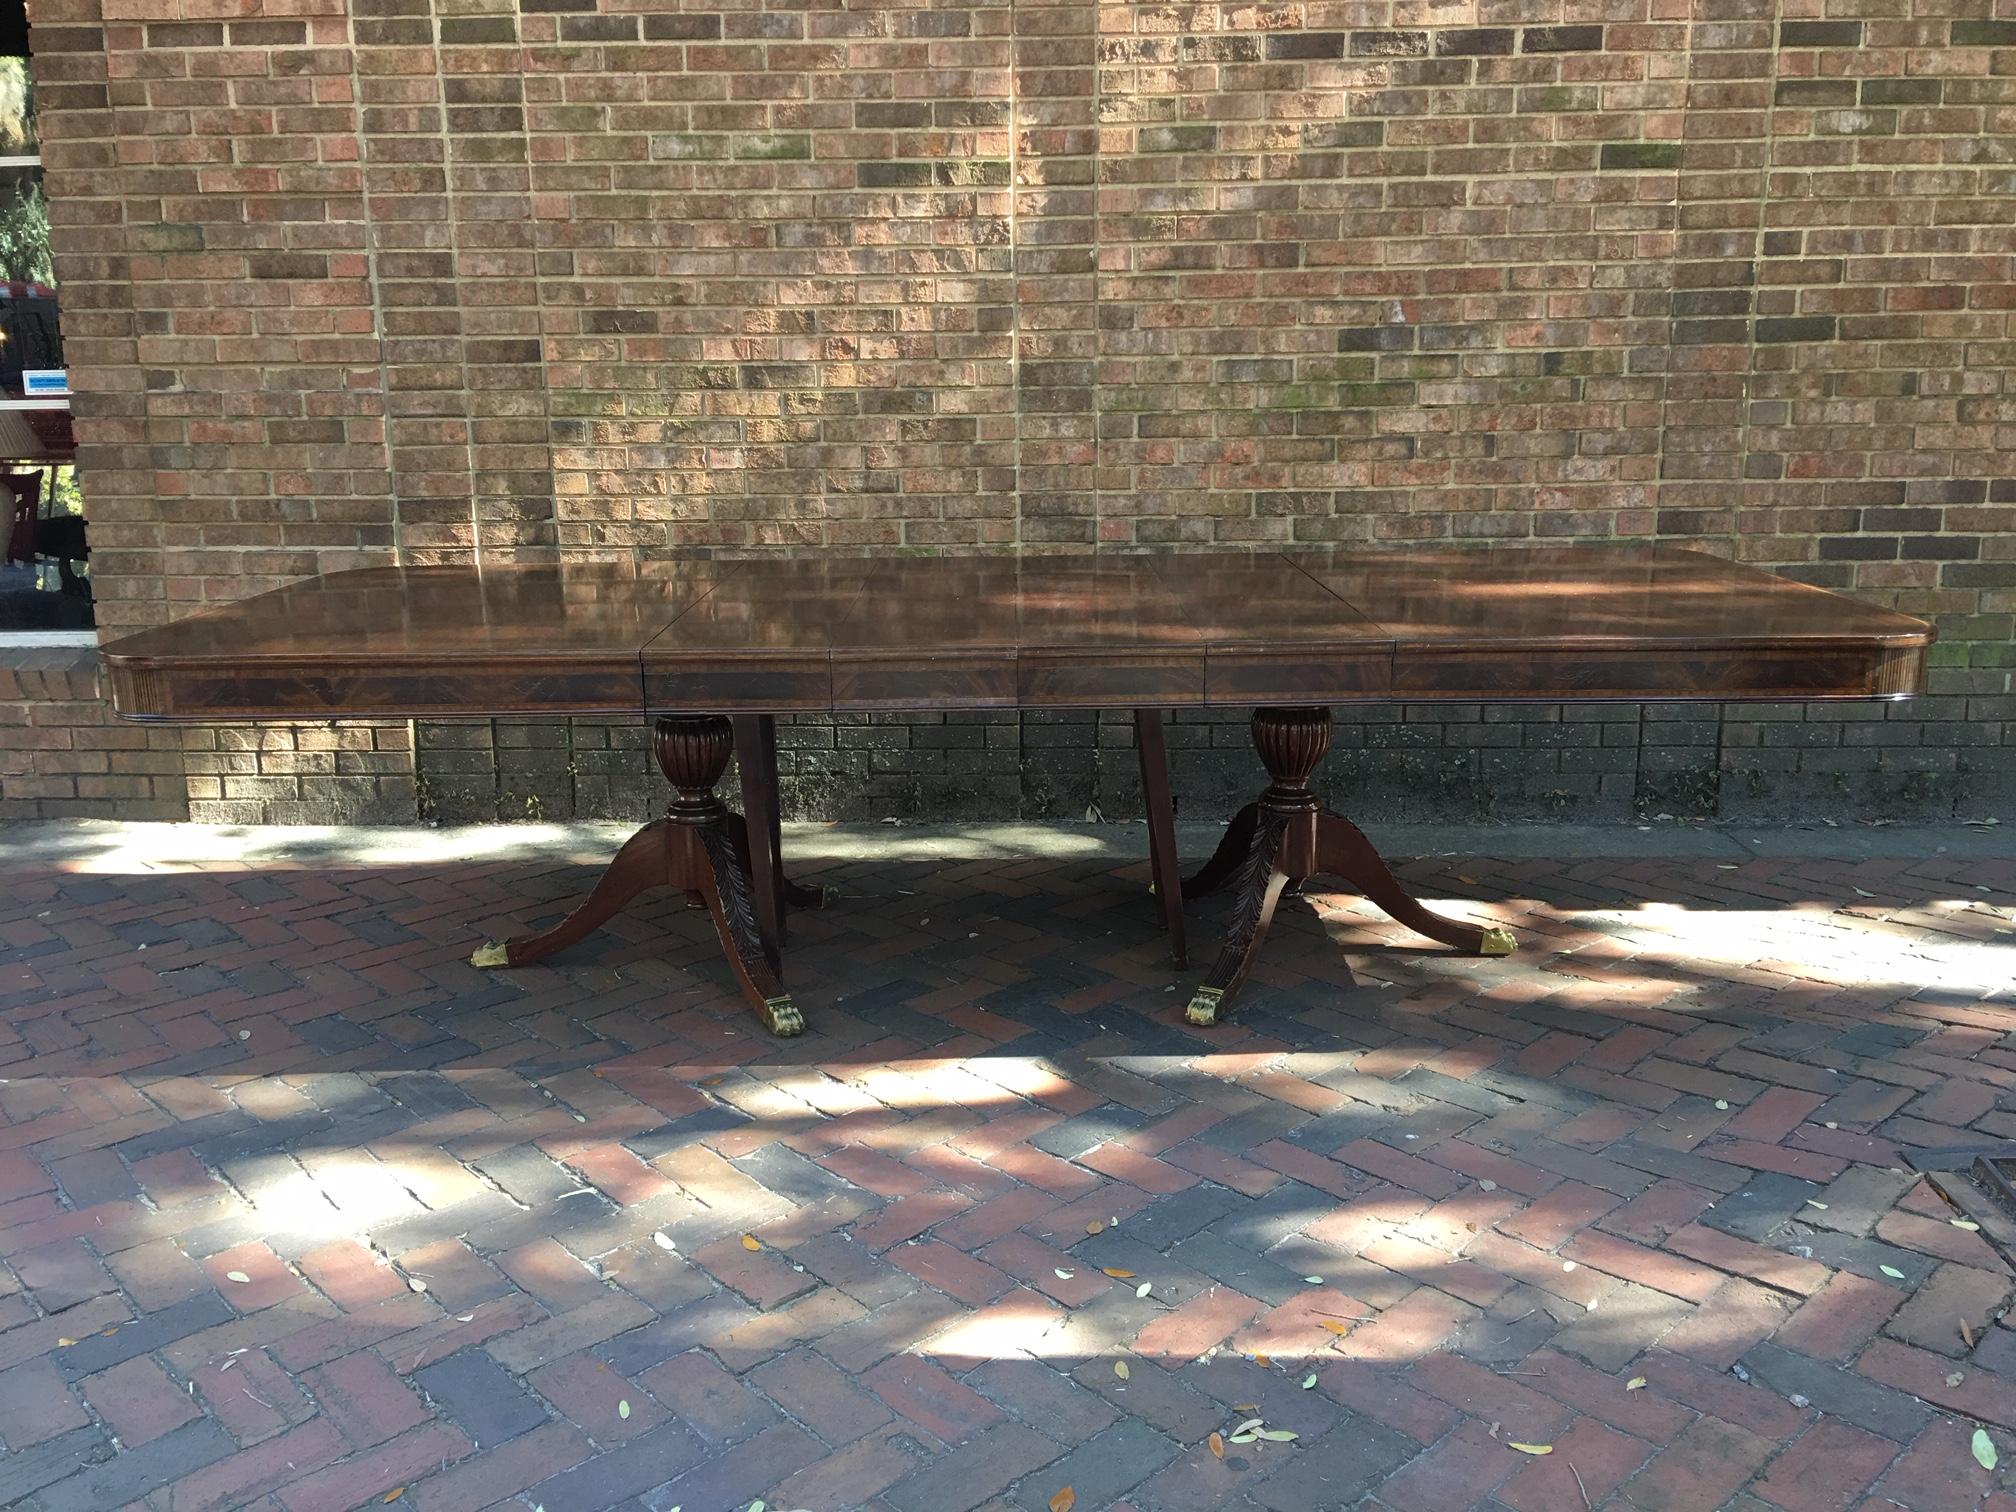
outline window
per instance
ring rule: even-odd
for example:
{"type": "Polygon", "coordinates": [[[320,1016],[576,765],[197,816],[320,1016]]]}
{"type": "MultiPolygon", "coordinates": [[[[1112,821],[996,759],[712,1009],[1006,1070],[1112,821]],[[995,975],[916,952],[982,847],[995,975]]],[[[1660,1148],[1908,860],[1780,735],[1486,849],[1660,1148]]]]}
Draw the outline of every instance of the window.
{"type": "Polygon", "coordinates": [[[72,464],[74,450],[35,111],[28,28],[21,0],[0,0],[0,506],[9,512],[0,523],[0,634],[89,630],[93,623],[87,529],[72,464]]]}

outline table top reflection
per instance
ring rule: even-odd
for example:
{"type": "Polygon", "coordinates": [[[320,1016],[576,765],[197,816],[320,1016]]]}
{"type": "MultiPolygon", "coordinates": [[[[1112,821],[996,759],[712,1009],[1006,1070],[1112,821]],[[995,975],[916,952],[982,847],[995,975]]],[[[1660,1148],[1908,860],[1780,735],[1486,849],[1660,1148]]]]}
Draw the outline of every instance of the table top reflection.
{"type": "Polygon", "coordinates": [[[1289,553],[1292,562],[1397,639],[1451,644],[1544,645],[1615,643],[1758,644],[1810,640],[1922,643],[1929,629],[1922,621],[1759,569],[1683,548],[1485,547],[1374,552],[1335,550],[1289,553]]]}

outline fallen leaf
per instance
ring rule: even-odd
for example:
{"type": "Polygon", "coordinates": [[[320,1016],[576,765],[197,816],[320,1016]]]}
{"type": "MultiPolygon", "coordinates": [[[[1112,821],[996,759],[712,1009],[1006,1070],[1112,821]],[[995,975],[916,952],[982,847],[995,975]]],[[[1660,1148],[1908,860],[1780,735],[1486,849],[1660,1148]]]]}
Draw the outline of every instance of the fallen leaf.
{"type": "Polygon", "coordinates": [[[1552,1444],[1536,1444],[1511,1441],[1506,1441],[1508,1446],[1516,1450],[1530,1455],[1539,1456],[1551,1454],[1553,1450],[1552,1444]]]}
{"type": "Polygon", "coordinates": [[[1269,1441],[1280,1442],[1291,1442],[1296,1440],[1299,1436],[1296,1432],[1288,1430],[1272,1429],[1266,1429],[1259,1432],[1258,1437],[1269,1441]]]}
{"type": "Polygon", "coordinates": [[[1103,1220],[1094,1219],[1087,1223],[1086,1228],[1088,1235],[1096,1236],[1103,1232],[1106,1226],[1103,1220]]]}
{"type": "Polygon", "coordinates": [[[1123,1381],[1131,1378],[1130,1366],[1124,1361],[1115,1361],[1114,1366],[1114,1374],[1123,1381]]]}
{"type": "Polygon", "coordinates": [[[1324,1283],[1324,1278],[1320,1276],[1306,1276],[1302,1279],[1308,1284],[1313,1285],[1320,1285],[1324,1283]]]}
{"type": "Polygon", "coordinates": [[[1980,1227],[1978,1223],[1962,1219],[1949,1219],[1951,1226],[1970,1232],[1978,1232],[1980,1227]]]}
{"type": "Polygon", "coordinates": [[[1304,1378],[1301,1383],[1301,1389],[1306,1390],[1313,1389],[1317,1383],[1318,1376],[1312,1372],[1304,1378]]]}
{"type": "Polygon", "coordinates": [[[1075,1278],[1075,1272],[1070,1271],[1060,1268],[1054,1268],[1053,1272],[1056,1277],[1061,1280],[1068,1280],[1075,1278]]]}
{"type": "Polygon", "coordinates": [[[1145,1298],[1149,1296],[1152,1289],[1152,1282],[1143,1281],[1135,1290],[1135,1294],[1137,1298],[1145,1298]]]}
{"type": "Polygon", "coordinates": [[[227,1280],[241,1284],[249,1284],[251,1279],[247,1273],[234,1270],[227,1273],[227,1280]]]}
{"type": "Polygon", "coordinates": [[[1493,1180],[1487,1179],[1483,1179],[1478,1182],[1479,1189],[1486,1192],[1495,1192],[1498,1188],[1498,1184],[1493,1180]]]}
{"type": "Polygon", "coordinates": [[[1075,1490],[1068,1485],[1059,1489],[1048,1501],[1049,1512],[1069,1512],[1076,1504],[1075,1490]]]}
{"type": "Polygon", "coordinates": [[[1944,1379],[1948,1387],[1958,1387],[1965,1380],[1964,1372],[1955,1371],[1947,1375],[1944,1379]]]}
{"type": "Polygon", "coordinates": [[[762,1250],[762,1243],[752,1235],[745,1234],[740,1241],[742,1246],[746,1251],[755,1252],[762,1250]]]}
{"type": "Polygon", "coordinates": [[[1725,1099],[1717,1099],[1714,1103],[1714,1108],[1718,1111],[1725,1111],[1729,1110],[1730,1106],[1729,1102],[1725,1099]]]}
{"type": "Polygon", "coordinates": [[[618,1411],[619,1418],[626,1420],[631,1416],[631,1409],[628,1401],[626,1399],[619,1400],[618,1411]]]}
{"type": "Polygon", "coordinates": [[[1627,1392],[1642,1389],[1647,1385],[1647,1379],[1641,1376],[1630,1379],[1626,1384],[1627,1392]]]}
{"type": "Polygon", "coordinates": [[[1349,1325],[1335,1320],[1321,1320],[1321,1326],[1332,1333],[1341,1337],[1349,1333],[1349,1325]]]}
{"type": "Polygon", "coordinates": [[[1998,1451],[1985,1429],[1977,1428],[1972,1437],[1971,1448],[1973,1457],[1983,1468],[1992,1472],[1996,1469],[1999,1461],[1998,1451]]]}
{"type": "Polygon", "coordinates": [[[1885,1275],[1895,1279],[1903,1279],[1904,1272],[1886,1264],[1885,1264],[1879,1266],[1879,1270],[1885,1275]]]}
{"type": "Polygon", "coordinates": [[[1234,1444],[1248,1444],[1256,1441],[1258,1434],[1251,1432],[1240,1434],[1234,1434],[1229,1441],[1234,1444]]]}
{"type": "Polygon", "coordinates": [[[1852,889],[1858,896],[1865,897],[1872,897],[1876,895],[1857,886],[1852,889]]]}
{"type": "Polygon", "coordinates": [[[416,1277],[409,1277],[407,1282],[409,1289],[416,1293],[425,1293],[428,1289],[426,1282],[416,1277]]]}
{"type": "Polygon", "coordinates": [[[1237,1424],[1232,1431],[1234,1436],[1253,1432],[1263,1426],[1263,1420],[1259,1417],[1254,1417],[1237,1424]]]}
{"type": "Polygon", "coordinates": [[[1260,1409],[1258,1404],[1234,1404],[1233,1409],[1235,1411],[1245,1413],[1257,1413],[1260,1409]]]}
{"type": "Polygon", "coordinates": [[[1271,1357],[1263,1353],[1256,1353],[1251,1356],[1254,1363],[1262,1368],[1271,1368],[1271,1357]]]}
{"type": "Polygon", "coordinates": [[[1974,1346],[1974,1340],[1972,1330],[1964,1318],[1958,1321],[1959,1330],[1965,1347],[1970,1352],[1974,1346]]]}
{"type": "Polygon", "coordinates": [[[76,1343],[75,1339],[68,1337],[59,1337],[58,1342],[59,1347],[73,1347],[76,1343]]]}
{"type": "Polygon", "coordinates": [[[1111,1278],[1118,1279],[1131,1279],[1135,1277],[1136,1273],[1128,1269],[1116,1267],[1102,1267],[1102,1273],[1111,1278]]]}
{"type": "Polygon", "coordinates": [[[1221,1434],[1214,1431],[1207,1440],[1208,1446],[1214,1457],[1222,1459],[1224,1455],[1224,1440],[1221,1434]]]}
{"type": "Polygon", "coordinates": [[[402,1486],[394,1488],[385,1494],[381,1500],[385,1503],[390,1503],[397,1500],[403,1496],[406,1488],[402,1486]]]}
{"type": "Polygon", "coordinates": [[[669,1251],[676,1251],[676,1244],[665,1232],[660,1231],[653,1234],[654,1243],[662,1249],[669,1251]]]}

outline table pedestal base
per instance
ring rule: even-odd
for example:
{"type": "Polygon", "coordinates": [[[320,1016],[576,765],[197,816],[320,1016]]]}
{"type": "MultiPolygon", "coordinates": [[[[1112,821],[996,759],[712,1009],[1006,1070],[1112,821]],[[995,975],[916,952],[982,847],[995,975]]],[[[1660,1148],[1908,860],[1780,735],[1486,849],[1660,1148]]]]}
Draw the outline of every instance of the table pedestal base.
{"type": "Polygon", "coordinates": [[[1185,899],[1200,897],[1229,882],[1238,892],[1224,947],[1185,1011],[1190,1024],[1215,1025],[1253,965],[1284,890],[1298,889],[1304,880],[1319,873],[1337,877],[1401,923],[1432,939],[1473,954],[1507,955],[1517,946],[1507,929],[1466,924],[1431,912],[1401,886],[1364,834],[1353,823],[1324,809],[1308,782],[1331,743],[1332,717],[1329,708],[1259,708],[1252,721],[1254,744],[1273,781],[1257,800],[1236,813],[1212,858],[1181,887],[1185,899]]]}
{"type": "MultiPolygon", "coordinates": [[[[516,967],[531,964],[573,944],[604,923],[641,892],[660,885],[685,889],[692,903],[710,912],[723,950],[746,1000],[766,1029],[782,1038],[803,1032],[804,1022],[782,983],[776,942],[758,923],[758,883],[752,876],[749,825],[714,793],[734,746],[731,722],[722,716],[660,717],[653,728],[652,752],[677,793],[665,816],[648,824],[627,840],[589,895],[563,919],[544,932],[478,948],[471,962],[480,967],[516,967]]],[[[773,868],[766,868],[761,885],[777,889],[786,901],[816,906],[818,893],[786,884],[773,868]]]]}

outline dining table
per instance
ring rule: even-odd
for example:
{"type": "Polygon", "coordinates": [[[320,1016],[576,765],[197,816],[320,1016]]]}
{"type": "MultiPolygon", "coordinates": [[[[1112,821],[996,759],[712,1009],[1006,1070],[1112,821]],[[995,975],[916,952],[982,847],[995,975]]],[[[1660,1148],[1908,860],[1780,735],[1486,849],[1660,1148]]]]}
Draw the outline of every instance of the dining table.
{"type": "Polygon", "coordinates": [[[648,887],[681,888],[708,910],[742,996],[772,1035],[798,1034],[806,1020],[782,978],[789,910],[823,901],[784,872],[775,722],[779,716],[979,710],[1133,710],[1148,827],[1151,885],[1177,968],[1186,964],[1183,903],[1225,886],[1234,892],[1217,955],[1185,1003],[1190,1025],[1217,1025],[1252,967],[1284,894],[1316,875],[1331,876],[1413,930],[1463,953],[1507,955],[1516,945],[1508,929],[1432,911],[1404,888],[1360,828],[1315,787],[1338,706],[1365,703],[1785,701],[1901,699],[1921,689],[1932,626],[1907,614],[1688,546],[1630,544],[1269,548],[1249,551],[692,556],[366,567],[313,576],[118,638],[102,647],[115,709],[123,718],[207,725],[379,718],[619,717],[650,721],[652,753],[672,792],[664,812],[625,842],[589,894],[551,927],[475,949],[479,967],[523,967],[577,943],[648,887]],[[1164,720],[1183,709],[1246,709],[1265,785],[1231,817],[1213,854],[1186,879],[1177,858],[1164,720]],[[732,756],[738,760],[742,813],[718,792],[732,756]]]}

